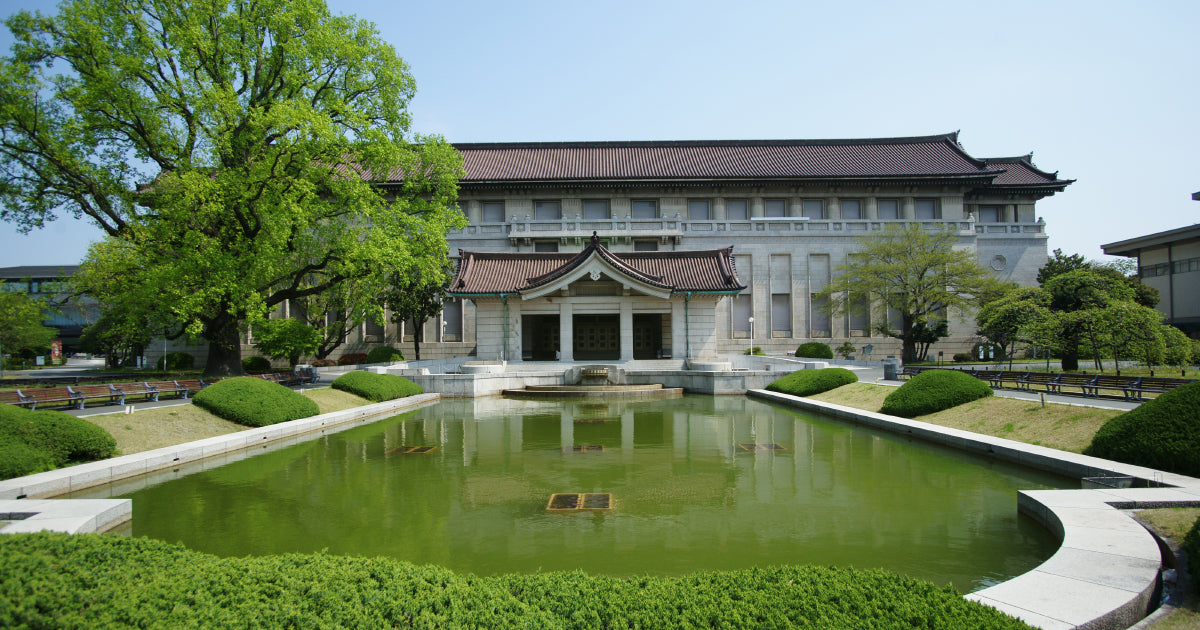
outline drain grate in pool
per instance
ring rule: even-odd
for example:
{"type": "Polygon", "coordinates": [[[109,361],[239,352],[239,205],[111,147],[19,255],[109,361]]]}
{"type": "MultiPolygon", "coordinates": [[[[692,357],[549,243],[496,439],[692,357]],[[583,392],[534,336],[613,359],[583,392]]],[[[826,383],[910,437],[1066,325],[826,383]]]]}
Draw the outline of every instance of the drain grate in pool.
{"type": "Polygon", "coordinates": [[[438,446],[402,446],[390,450],[386,452],[386,455],[405,454],[426,454],[435,450],[438,446]]]}
{"type": "Polygon", "coordinates": [[[585,510],[611,510],[612,502],[611,493],[557,493],[552,495],[546,507],[547,511],[561,512],[585,510]]]}
{"type": "Polygon", "coordinates": [[[597,453],[602,452],[605,450],[603,445],[587,444],[582,445],[574,445],[571,450],[573,453],[597,453]]]}
{"type": "Polygon", "coordinates": [[[574,424],[604,424],[610,420],[607,418],[578,418],[574,420],[574,424]]]}
{"type": "Polygon", "coordinates": [[[787,449],[776,443],[739,443],[738,446],[744,450],[753,452],[762,451],[782,451],[787,449]]]}

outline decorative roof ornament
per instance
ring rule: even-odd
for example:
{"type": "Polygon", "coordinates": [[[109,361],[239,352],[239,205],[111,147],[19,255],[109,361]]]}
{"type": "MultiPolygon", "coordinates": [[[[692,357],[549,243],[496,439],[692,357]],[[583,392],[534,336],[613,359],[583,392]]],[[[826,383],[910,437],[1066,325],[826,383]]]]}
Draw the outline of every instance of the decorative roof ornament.
{"type": "Polygon", "coordinates": [[[593,247],[598,247],[600,243],[597,232],[594,230],[590,240],[590,245],[593,247]]]}

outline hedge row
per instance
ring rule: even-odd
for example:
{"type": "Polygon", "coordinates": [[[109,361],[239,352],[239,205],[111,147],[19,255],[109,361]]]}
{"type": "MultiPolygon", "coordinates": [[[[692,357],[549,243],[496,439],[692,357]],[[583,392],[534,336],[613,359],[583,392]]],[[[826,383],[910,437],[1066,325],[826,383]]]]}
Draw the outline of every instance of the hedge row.
{"type": "Polygon", "coordinates": [[[799,358],[808,358],[833,359],[833,352],[829,345],[819,342],[809,342],[799,345],[794,355],[799,358]]]}
{"type": "Polygon", "coordinates": [[[404,377],[386,374],[380,374],[364,371],[352,371],[344,374],[333,381],[332,388],[344,391],[374,402],[396,399],[424,393],[423,388],[404,377]]]}
{"type": "Polygon", "coordinates": [[[113,457],[117,454],[116,442],[108,432],[96,425],[62,412],[47,410],[32,411],[12,405],[0,404],[0,479],[7,479],[50,470],[69,465],[113,457]]]}
{"type": "Polygon", "coordinates": [[[767,390],[798,396],[810,396],[834,389],[847,384],[857,382],[858,378],[853,371],[842,368],[827,368],[816,370],[799,370],[773,382],[766,387],[767,390]]]}
{"type": "Polygon", "coordinates": [[[0,581],[0,627],[222,627],[585,628],[732,628],[767,627],[880,628],[1028,628],[1022,622],[964,598],[952,589],[881,571],[799,566],[697,574],[676,578],[642,577],[618,578],[591,576],[578,572],[481,577],[457,574],[438,566],[418,566],[386,558],[335,557],[323,554],[295,554],[224,559],[153,539],[42,533],[0,536],[0,564],[9,578],[0,581]]]}
{"type": "Polygon", "coordinates": [[[925,370],[885,397],[880,413],[907,418],[934,413],[992,395],[993,391],[987,383],[963,372],[952,370],[925,370]]]}
{"type": "Polygon", "coordinates": [[[1195,477],[1200,476],[1200,380],[1166,392],[1130,411],[1113,418],[1101,427],[1083,454],[1195,477]]]}
{"type": "Polygon", "coordinates": [[[320,410],[314,401],[284,386],[255,377],[240,377],[222,380],[201,390],[193,398],[194,404],[224,419],[247,426],[258,427],[317,415],[320,410]]]}
{"type": "Polygon", "coordinates": [[[401,361],[405,360],[403,353],[399,350],[391,346],[379,346],[369,351],[365,356],[364,362],[369,364],[378,363],[386,363],[394,361],[401,361]]]}

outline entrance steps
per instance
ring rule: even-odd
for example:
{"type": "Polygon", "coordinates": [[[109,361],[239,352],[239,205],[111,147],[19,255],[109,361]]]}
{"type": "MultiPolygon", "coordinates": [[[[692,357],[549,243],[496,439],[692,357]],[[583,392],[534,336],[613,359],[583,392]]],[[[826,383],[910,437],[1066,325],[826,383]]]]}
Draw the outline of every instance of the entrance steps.
{"type": "Polygon", "coordinates": [[[666,388],[659,384],[650,384],[646,385],[540,385],[528,386],[523,389],[503,390],[503,395],[507,397],[526,399],[586,398],[598,397],[609,398],[639,398],[643,399],[679,397],[683,395],[683,388],[666,388]]]}

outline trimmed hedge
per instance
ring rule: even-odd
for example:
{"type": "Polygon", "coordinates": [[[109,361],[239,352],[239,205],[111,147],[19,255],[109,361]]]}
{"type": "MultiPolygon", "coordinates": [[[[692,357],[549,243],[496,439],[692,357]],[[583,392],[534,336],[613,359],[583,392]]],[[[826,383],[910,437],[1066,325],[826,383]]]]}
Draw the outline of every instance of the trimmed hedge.
{"type": "Polygon", "coordinates": [[[357,365],[365,362],[367,355],[364,353],[348,353],[341,356],[337,359],[337,364],[341,366],[350,365],[357,365]]]}
{"type": "Polygon", "coordinates": [[[390,346],[381,346],[372,349],[365,356],[365,363],[386,363],[394,361],[405,361],[403,353],[399,350],[390,346]]]}
{"type": "Polygon", "coordinates": [[[194,404],[224,419],[247,426],[258,427],[317,415],[320,410],[314,401],[284,386],[258,378],[250,377],[238,377],[223,380],[204,388],[193,397],[194,404]]]}
{"type": "Polygon", "coordinates": [[[1195,477],[1200,475],[1200,380],[1166,392],[1130,411],[1108,421],[1098,431],[1084,454],[1195,477]]]}
{"type": "Polygon", "coordinates": [[[242,365],[243,371],[249,374],[260,374],[272,371],[271,363],[269,359],[259,356],[253,356],[242,359],[242,365]]]}
{"type": "Polygon", "coordinates": [[[0,478],[7,479],[50,470],[69,465],[113,457],[117,454],[115,439],[101,427],[62,412],[47,410],[32,411],[3,403],[0,407],[0,478]]]}
{"type": "Polygon", "coordinates": [[[158,370],[187,370],[193,368],[195,360],[194,356],[185,352],[170,352],[165,357],[165,367],[164,364],[164,357],[160,357],[156,364],[158,370]]]}
{"type": "Polygon", "coordinates": [[[917,375],[886,397],[880,411],[885,414],[907,418],[930,414],[993,395],[993,392],[987,383],[968,374],[953,370],[926,370],[917,375]]]}
{"type": "Polygon", "coordinates": [[[1023,629],[1029,626],[988,606],[965,600],[955,590],[883,571],[809,566],[788,566],[670,577],[595,577],[576,571],[481,577],[389,559],[309,554],[222,558],[158,540],[86,534],[37,533],[0,536],[0,563],[9,579],[0,581],[0,627],[118,627],[473,628],[687,628],[812,627],[832,628],[1023,629]]]}
{"type": "Polygon", "coordinates": [[[766,386],[767,390],[798,396],[810,396],[834,389],[838,387],[858,381],[858,377],[853,371],[842,368],[827,368],[816,370],[799,370],[777,380],[766,386]]]}
{"type": "Polygon", "coordinates": [[[384,374],[380,374],[364,371],[352,371],[344,374],[333,381],[332,388],[344,391],[375,402],[380,402],[424,393],[423,388],[402,376],[384,374]]]}
{"type": "Polygon", "coordinates": [[[1200,572],[1200,540],[1200,520],[1199,518],[1185,536],[1180,549],[1186,554],[1188,561],[1188,566],[1192,575],[1192,585],[1196,594],[1200,596],[1200,579],[1195,578],[1200,572]]]}
{"type": "Polygon", "coordinates": [[[796,357],[827,359],[833,359],[833,352],[829,345],[819,342],[807,342],[799,346],[795,353],[796,357]]]}

